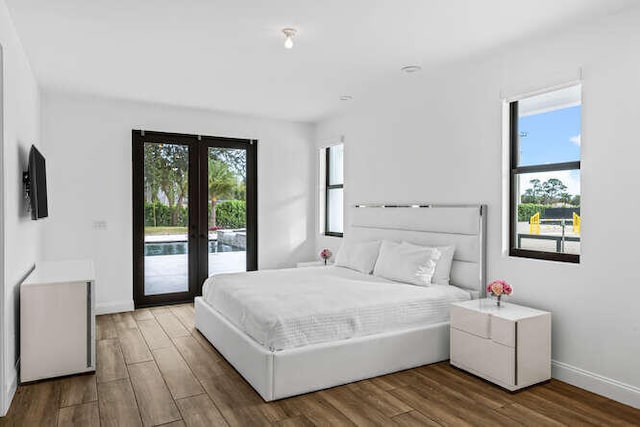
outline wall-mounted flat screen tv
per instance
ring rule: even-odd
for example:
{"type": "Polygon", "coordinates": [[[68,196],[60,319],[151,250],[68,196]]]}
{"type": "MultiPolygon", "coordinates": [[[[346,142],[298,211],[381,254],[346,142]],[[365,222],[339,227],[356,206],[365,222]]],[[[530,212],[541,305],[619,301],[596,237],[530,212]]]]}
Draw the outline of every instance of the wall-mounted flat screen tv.
{"type": "Polygon", "coordinates": [[[32,145],[29,155],[29,166],[24,178],[26,185],[27,193],[29,197],[31,214],[33,220],[48,217],[47,189],[46,178],[46,164],[44,156],[38,151],[36,147],[32,145]]]}

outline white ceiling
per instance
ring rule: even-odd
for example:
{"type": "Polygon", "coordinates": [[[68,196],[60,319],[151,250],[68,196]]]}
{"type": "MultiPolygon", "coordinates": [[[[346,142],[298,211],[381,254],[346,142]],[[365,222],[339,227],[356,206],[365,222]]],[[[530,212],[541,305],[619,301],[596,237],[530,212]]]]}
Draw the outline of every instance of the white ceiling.
{"type": "Polygon", "coordinates": [[[375,88],[375,82],[399,71],[402,65],[417,64],[428,67],[474,54],[573,23],[614,12],[637,0],[255,0],[5,0],[41,87],[183,106],[197,107],[293,120],[316,121],[340,108],[340,95],[357,95],[375,88]],[[282,27],[295,27],[298,31],[293,50],[283,49],[282,27]]]}

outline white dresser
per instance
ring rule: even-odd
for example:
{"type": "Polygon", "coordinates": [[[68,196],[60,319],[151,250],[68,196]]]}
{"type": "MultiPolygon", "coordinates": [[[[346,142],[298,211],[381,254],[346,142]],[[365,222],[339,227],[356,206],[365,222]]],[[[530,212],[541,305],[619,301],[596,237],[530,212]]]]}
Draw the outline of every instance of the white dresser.
{"type": "Polygon", "coordinates": [[[550,379],[551,375],[551,313],[505,302],[501,307],[497,307],[493,299],[480,299],[451,304],[451,336],[450,363],[512,391],[550,379]]]}
{"type": "Polygon", "coordinates": [[[36,268],[21,285],[20,294],[20,379],[22,383],[53,377],[91,371],[95,371],[95,284],[93,262],[86,260],[47,262],[37,263],[36,268]]]}

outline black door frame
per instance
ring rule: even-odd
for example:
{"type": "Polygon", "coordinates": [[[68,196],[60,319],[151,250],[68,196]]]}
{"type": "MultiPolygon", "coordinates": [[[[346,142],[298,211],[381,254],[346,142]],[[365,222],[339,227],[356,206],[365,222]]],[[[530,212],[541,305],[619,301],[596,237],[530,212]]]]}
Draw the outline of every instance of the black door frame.
{"type": "Polygon", "coordinates": [[[246,196],[247,236],[247,251],[246,255],[247,271],[257,270],[257,256],[258,252],[257,227],[257,140],[229,138],[137,130],[132,130],[132,183],[133,229],[133,287],[135,308],[159,305],[192,302],[195,297],[201,295],[202,285],[208,274],[208,147],[243,149],[247,151],[247,192],[246,196]],[[189,147],[189,196],[188,243],[190,248],[188,257],[189,273],[188,291],[168,294],[144,295],[144,143],[160,143],[184,145],[189,147]]]}

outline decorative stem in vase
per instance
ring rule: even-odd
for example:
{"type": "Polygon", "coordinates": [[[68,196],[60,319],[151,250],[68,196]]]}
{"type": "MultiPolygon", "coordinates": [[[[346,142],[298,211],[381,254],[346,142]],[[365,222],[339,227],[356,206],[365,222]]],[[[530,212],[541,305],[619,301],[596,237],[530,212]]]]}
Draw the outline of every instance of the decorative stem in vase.
{"type": "Polygon", "coordinates": [[[319,255],[322,260],[324,261],[324,264],[326,267],[328,259],[330,259],[332,255],[332,252],[327,248],[326,248],[322,250],[319,255]]]}

